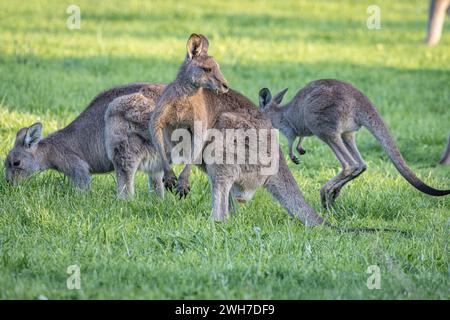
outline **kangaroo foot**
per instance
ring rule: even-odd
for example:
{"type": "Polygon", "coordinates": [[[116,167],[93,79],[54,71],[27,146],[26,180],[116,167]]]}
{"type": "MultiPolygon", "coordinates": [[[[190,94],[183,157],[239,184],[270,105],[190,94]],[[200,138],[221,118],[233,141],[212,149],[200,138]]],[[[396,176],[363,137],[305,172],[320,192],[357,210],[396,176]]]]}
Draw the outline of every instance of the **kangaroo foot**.
{"type": "Polygon", "coordinates": [[[126,201],[132,200],[133,196],[128,193],[122,192],[117,195],[117,199],[119,200],[126,201]]]}
{"type": "Polygon", "coordinates": [[[328,190],[321,189],[320,193],[321,197],[321,203],[323,207],[327,210],[330,210],[332,207],[334,203],[335,199],[332,195],[330,191],[328,190]]]}
{"type": "Polygon", "coordinates": [[[117,195],[117,199],[122,200],[130,200],[132,199],[134,195],[134,191],[133,191],[126,187],[128,186],[118,186],[117,195]]]}
{"type": "Polygon", "coordinates": [[[186,197],[190,191],[190,188],[189,181],[186,180],[188,179],[179,179],[177,184],[177,188],[176,190],[180,198],[181,199],[186,197]]]}
{"type": "Polygon", "coordinates": [[[330,194],[330,196],[332,200],[333,204],[339,195],[341,190],[341,189],[342,188],[336,188],[332,190],[330,194]]]}

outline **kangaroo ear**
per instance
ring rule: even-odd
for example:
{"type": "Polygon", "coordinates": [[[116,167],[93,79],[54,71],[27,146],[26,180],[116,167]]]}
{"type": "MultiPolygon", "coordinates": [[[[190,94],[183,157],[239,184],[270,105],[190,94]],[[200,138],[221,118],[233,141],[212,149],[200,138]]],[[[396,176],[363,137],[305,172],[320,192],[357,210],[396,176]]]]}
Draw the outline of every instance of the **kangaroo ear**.
{"type": "Polygon", "coordinates": [[[40,123],[35,123],[27,129],[24,140],[24,146],[28,148],[32,148],[36,146],[38,144],[42,137],[42,124],[40,123]]]}
{"type": "Polygon", "coordinates": [[[187,44],[187,53],[189,57],[189,59],[191,59],[198,56],[202,53],[204,49],[204,45],[206,44],[206,51],[208,48],[208,40],[203,36],[193,33],[189,38],[187,44]]]}
{"type": "Polygon", "coordinates": [[[264,88],[260,90],[259,95],[259,104],[261,108],[263,108],[267,106],[270,102],[272,98],[270,91],[268,88],[264,88]]]}
{"type": "Polygon", "coordinates": [[[288,88],[286,88],[284,89],[275,95],[273,99],[278,106],[282,101],[284,96],[288,90],[288,88]]]}
{"type": "Polygon", "coordinates": [[[207,54],[208,53],[209,45],[209,41],[207,37],[201,34],[198,35],[202,38],[202,52],[203,54],[207,54]]]}

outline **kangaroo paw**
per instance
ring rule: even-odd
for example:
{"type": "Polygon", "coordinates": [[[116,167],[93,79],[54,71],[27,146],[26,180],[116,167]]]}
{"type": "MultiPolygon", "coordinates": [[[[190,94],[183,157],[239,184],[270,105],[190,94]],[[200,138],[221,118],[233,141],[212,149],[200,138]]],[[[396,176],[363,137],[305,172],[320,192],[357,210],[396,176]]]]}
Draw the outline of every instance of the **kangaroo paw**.
{"type": "Polygon", "coordinates": [[[179,179],[181,180],[178,180],[177,188],[176,190],[180,198],[181,199],[186,197],[190,191],[190,187],[189,182],[184,179],[179,179]]]}
{"type": "Polygon", "coordinates": [[[296,164],[298,164],[296,165],[300,164],[300,160],[296,157],[295,156],[291,156],[291,160],[296,164]]]}
{"type": "Polygon", "coordinates": [[[171,191],[175,189],[177,185],[177,178],[173,171],[165,174],[163,179],[164,185],[164,186],[166,189],[171,191]]]}
{"type": "Polygon", "coordinates": [[[305,148],[304,150],[300,145],[298,148],[297,146],[297,150],[300,155],[304,155],[306,152],[305,148]]]}

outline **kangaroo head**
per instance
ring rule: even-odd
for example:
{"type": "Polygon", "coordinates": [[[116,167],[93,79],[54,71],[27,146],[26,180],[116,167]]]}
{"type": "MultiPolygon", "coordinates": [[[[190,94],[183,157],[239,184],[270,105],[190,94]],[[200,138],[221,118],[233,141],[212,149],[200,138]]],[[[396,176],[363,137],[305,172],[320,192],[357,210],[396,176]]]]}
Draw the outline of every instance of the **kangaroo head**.
{"type": "Polygon", "coordinates": [[[259,95],[259,105],[263,112],[276,111],[277,109],[280,105],[282,101],[284,96],[288,90],[288,88],[286,88],[282,90],[273,97],[272,96],[270,91],[268,88],[264,88],[260,90],[259,95]]]}
{"type": "Polygon", "coordinates": [[[37,157],[37,152],[38,144],[42,137],[42,126],[39,122],[32,125],[32,126],[20,129],[17,134],[13,149],[9,153],[5,161],[5,167],[6,173],[5,178],[8,183],[14,183],[28,177],[40,169],[40,161],[37,157]]]}
{"type": "Polygon", "coordinates": [[[229,89],[228,83],[222,74],[219,66],[213,57],[208,55],[208,50],[209,44],[208,40],[204,35],[192,34],[187,43],[187,55],[182,70],[184,74],[184,79],[188,81],[193,86],[196,88],[204,88],[212,90],[218,93],[226,93],[229,89]]]}

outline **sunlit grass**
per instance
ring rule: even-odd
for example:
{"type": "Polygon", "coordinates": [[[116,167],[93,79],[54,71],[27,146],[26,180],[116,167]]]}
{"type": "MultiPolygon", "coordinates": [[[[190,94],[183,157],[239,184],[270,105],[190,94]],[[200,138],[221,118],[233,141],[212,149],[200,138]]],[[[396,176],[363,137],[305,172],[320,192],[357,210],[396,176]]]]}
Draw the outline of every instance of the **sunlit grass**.
{"type": "MultiPolygon", "coordinates": [[[[413,189],[397,172],[373,137],[364,129],[357,137],[360,150],[368,165],[368,172],[344,188],[334,210],[327,212],[320,207],[319,189],[339,170],[339,164],[329,148],[315,138],[307,139],[301,165],[288,164],[308,202],[337,226],[384,227],[410,231],[407,235],[389,232],[370,234],[341,233],[328,228],[307,229],[287,214],[264,190],[259,191],[252,202],[240,207],[226,224],[209,222],[211,196],[206,177],[196,169],[191,179],[192,191],[184,202],[169,194],[164,201],[148,194],[146,176],[138,174],[135,201],[125,202],[116,200],[114,174],[93,177],[92,191],[81,194],[75,191],[66,178],[55,172],[41,173],[13,189],[0,180],[0,297],[36,299],[41,295],[51,298],[244,298],[385,298],[448,298],[449,281],[448,238],[450,198],[431,198],[413,189]],[[66,288],[67,267],[74,264],[81,266],[82,291],[71,291],[66,288]],[[369,290],[366,285],[369,265],[379,265],[382,273],[382,290],[369,290]]],[[[99,92],[109,87],[134,81],[167,82],[172,80],[185,54],[185,42],[192,32],[204,33],[210,40],[210,54],[215,56],[230,84],[256,102],[259,89],[266,86],[275,91],[289,86],[287,101],[307,82],[321,78],[336,78],[353,83],[375,103],[392,131],[405,158],[416,173],[428,183],[439,188],[450,188],[450,168],[436,165],[447,141],[450,115],[450,33],[445,30],[439,47],[431,49],[422,46],[427,16],[427,1],[376,1],[381,9],[381,30],[368,30],[366,8],[372,1],[126,1],[76,1],[81,9],[81,30],[66,29],[68,1],[7,1],[0,2],[0,159],[2,163],[20,128],[41,120],[47,134],[70,123],[99,92]]]]}

